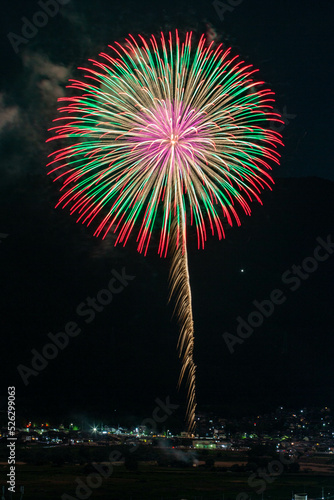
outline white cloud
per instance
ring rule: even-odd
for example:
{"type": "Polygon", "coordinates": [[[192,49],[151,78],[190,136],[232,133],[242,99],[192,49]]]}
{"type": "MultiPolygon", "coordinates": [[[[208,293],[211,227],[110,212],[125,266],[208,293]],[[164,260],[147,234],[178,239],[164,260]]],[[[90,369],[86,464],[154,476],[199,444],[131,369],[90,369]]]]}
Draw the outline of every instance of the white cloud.
{"type": "Polygon", "coordinates": [[[7,129],[12,127],[17,124],[18,124],[20,115],[18,106],[6,106],[5,101],[6,103],[6,97],[4,93],[0,93],[0,133],[3,129],[7,129]]]}
{"type": "Polygon", "coordinates": [[[72,68],[59,64],[54,63],[44,55],[26,50],[22,55],[24,71],[20,76],[20,90],[18,95],[14,92],[0,93],[0,136],[9,131],[14,133],[8,138],[6,150],[2,156],[3,160],[1,167],[2,172],[8,181],[12,181],[22,174],[31,173],[44,174],[48,151],[45,141],[48,136],[47,130],[51,125],[51,121],[55,116],[55,112],[57,105],[57,99],[64,96],[66,92],[65,86],[70,76],[72,68]]]}
{"type": "Polygon", "coordinates": [[[68,81],[71,71],[71,69],[62,65],[54,64],[44,56],[34,53],[26,52],[23,56],[23,65],[31,71],[32,81],[37,82],[37,87],[40,89],[42,97],[52,105],[59,97],[65,96],[65,93],[63,85],[68,81]]]}

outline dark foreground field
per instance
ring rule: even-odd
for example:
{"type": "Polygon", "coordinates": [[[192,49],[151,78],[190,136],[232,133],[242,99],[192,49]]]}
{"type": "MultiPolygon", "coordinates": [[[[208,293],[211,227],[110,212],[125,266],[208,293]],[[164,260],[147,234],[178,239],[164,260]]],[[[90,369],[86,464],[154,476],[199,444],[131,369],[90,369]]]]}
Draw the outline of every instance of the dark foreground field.
{"type": "MultiPolygon", "coordinates": [[[[199,468],[182,469],[153,467],[141,465],[136,473],[125,469],[123,465],[115,466],[109,478],[102,479],[98,476],[89,476],[90,472],[81,465],[47,466],[17,465],[17,491],[21,485],[25,485],[24,500],[39,500],[56,499],[69,500],[78,499],[135,500],[214,500],[234,500],[241,493],[246,492],[253,500],[262,497],[261,492],[265,481],[264,499],[277,500],[290,500],[292,492],[306,491],[311,498],[321,497],[321,488],[325,487],[325,494],[334,493],[334,476],[326,475],[322,476],[302,473],[294,474],[285,474],[275,477],[270,477],[268,482],[258,478],[253,481],[253,487],[248,486],[249,473],[237,473],[215,470],[206,470],[199,468]],[[81,485],[90,483],[90,487],[79,490],[76,495],[77,478],[81,480],[81,485]]],[[[4,476],[5,467],[1,465],[2,485],[4,476]]],[[[246,500],[248,496],[239,496],[238,500],[246,500]]],[[[12,499],[19,499],[21,495],[15,494],[12,499]]],[[[12,498],[6,494],[6,500],[12,498]]]]}

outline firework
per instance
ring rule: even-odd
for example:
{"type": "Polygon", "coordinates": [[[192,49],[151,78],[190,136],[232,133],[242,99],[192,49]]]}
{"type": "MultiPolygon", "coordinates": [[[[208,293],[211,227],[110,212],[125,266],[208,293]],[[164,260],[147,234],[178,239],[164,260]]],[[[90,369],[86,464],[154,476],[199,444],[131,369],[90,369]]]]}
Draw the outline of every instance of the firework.
{"type": "Polygon", "coordinates": [[[52,153],[52,160],[48,165],[56,180],[62,180],[61,195],[58,205],[69,208],[79,221],[95,228],[94,235],[105,237],[109,231],[117,233],[116,243],[126,243],[133,230],[137,233],[138,250],[146,255],[153,229],[159,230],[159,256],[171,255],[170,288],[180,326],[179,351],[183,363],[179,383],[186,376],[188,387],[188,430],[193,432],[195,409],[195,367],[193,357],[194,336],[187,254],[186,225],[193,225],[196,229],[199,248],[203,248],[209,231],[221,239],[224,235],[223,222],[240,224],[238,208],[250,215],[250,201],[260,201],[259,193],[273,182],[268,172],[273,163],[279,164],[278,145],[282,144],[280,135],[269,125],[275,121],[282,123],[279,115],[273,111],[273,92],[263,86],[263,82],[254,80],[255,70],[220,45],[207,44],[204,35],[192,48],[192,33],[187,33],[181,42],[177,31],[166,38],[162,33],[160,39],[129,36],[124,43],[110,46],[111,54],[101,53],[99,61],[91,61],[91,67],[85,68],[82,80],[71,80],[70,88],[76,91],[73,97],[60,98],[66,105],[59,108],[61,116],[56,119],[50,140],[61,139],[69,144],[52,153]]]}

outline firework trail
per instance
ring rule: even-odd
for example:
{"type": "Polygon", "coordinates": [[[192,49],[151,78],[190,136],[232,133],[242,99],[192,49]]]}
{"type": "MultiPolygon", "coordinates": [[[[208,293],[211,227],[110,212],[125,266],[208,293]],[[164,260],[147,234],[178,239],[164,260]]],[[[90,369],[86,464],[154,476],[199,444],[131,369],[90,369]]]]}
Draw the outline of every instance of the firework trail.
{"type": "MultiPolygon", "coordinates": [[[[178,227],[177,218],[173,219],[171,226],[172,243],[171,248],[171,266],[169,278],[170,293],[169,300],[174,297],[175,302],[174,313],[176,314],[180,327],[179,341],[178,342],[179,355],[182,360],[182,367],[179,379],[179,387],[180,387],[183,377],[187,376],[188,395],[187,410],[187,417],[188,431],[190,434],[194,431],[195,423],[196,395],[195,397],[195,366],[193,357],[194,345],[194,329],[191,299],[191,292],[189,276],[186,241],[185,237],[186,233],[184,213],[181,213],[180,222],[181,233],[184,239],[181,242],[177,241],[178,227]]],[[[177,193],[179,197],[183,196],[178,188],[177,193]]],[[[179,199],[179,204],[183,199],[179,199]]]]}
{"type": "Polygon", "coordinates": [[[186,227],[192,224],[196,229],[199,248],[204,248],[208,230],[224,238],[223,219],[231,226],[234,220],[239,226],[238,207],[250,215],[250,201],[260,201],[259,193],[273,182],[267,171],[272,163],[279,164],[278,146],[282,144],[281,135],[269,127],[273,121],[284,123],[273,109],[273,92],[263,87],[263,82],[253,80],[256,71],[220,45],[215,47],[202,36],[198,44],[192,49],[192,33],[187,33],[182,43],[177,32],[166,39],[162,33],[159,41],[153,36],[148,40],[130,35],[123,45],[118,43],[111,46],[112,54],[100,53],[101,61],[92,61],[92,68],[80,68],[84,73],[83,81],[72,79],[70,87],[76,95],[58,99],[68,104],[59,108],[61,115],[55,121],[50,141],[56,139],[68,144],[50,155],[53,159],[48,165],[56,180],[62,180],[61,195],[58,204],[77,214],[77,221],[95,225],[94,235],[105,237],[109,231],[118,233],[116,243],[125,243],[138,223],[138,250],[146,255],[153,229],[160,224],[159,254],[164,257],[171,253],[170,291],[175,301],[175,310],[180,326],[179,351],[183,363],[179,383],[185,375],[188,387],[187,422],[190,433],[194,428],[196,400],[195,395],[194,335],[187,255],[186,227]]]}

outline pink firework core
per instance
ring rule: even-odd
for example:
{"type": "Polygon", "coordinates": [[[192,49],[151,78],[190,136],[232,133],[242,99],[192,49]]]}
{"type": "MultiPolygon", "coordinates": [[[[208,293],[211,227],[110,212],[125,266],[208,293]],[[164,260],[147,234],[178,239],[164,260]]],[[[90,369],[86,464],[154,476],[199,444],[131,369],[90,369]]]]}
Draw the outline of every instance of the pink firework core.
{"type": "Polygon", "coordinates": [[[214,144],[211,130],[212,126],[206,118],[206,114],[191,107],[184,107],[179,103],[160,102],[154,109],[142,111],[139,119],[141,126],[137,126],[131,129],[128,135],[132,143],[136,143],[133,149],[138,153],[146,154],[147,159],[150,159],[149,164],[154,163],[157,167],[164,168],[169,165],[172,168],[177,165],[180,169],[186,168],[197,159],[203,161],[205,152],[214,149],[214,144]]]}

